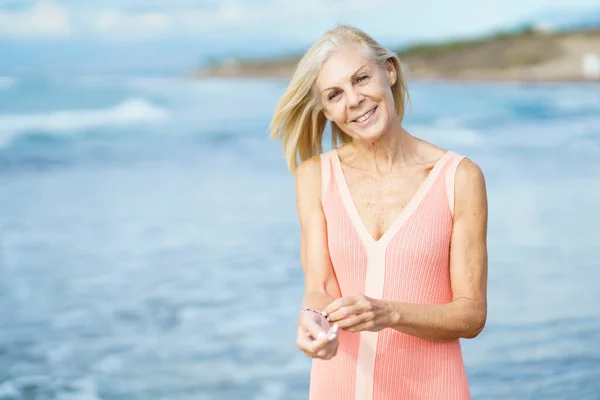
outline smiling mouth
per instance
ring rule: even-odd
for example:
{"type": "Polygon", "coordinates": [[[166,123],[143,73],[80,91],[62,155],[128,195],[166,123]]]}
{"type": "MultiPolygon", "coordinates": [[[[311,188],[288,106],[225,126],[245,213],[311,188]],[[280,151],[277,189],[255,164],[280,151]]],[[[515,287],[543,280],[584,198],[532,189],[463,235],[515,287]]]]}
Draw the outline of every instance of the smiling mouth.
{"type": "Polygon", "coordinates": [[[358,118],[352,121],[353,122],[361,124],[369,120],[375,113],[378,107],[379,106],[375,106],[374,108],[369,111],[358,118]]]}

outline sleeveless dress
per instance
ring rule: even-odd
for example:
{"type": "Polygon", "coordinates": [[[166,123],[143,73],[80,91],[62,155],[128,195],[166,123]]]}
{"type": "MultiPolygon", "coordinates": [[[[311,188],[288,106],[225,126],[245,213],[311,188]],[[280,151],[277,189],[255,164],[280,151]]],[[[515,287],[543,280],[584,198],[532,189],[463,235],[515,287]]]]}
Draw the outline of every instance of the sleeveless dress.
{"type": "MultiPolygon", "coordinates": [[[[452,301],[449,268],[450,241],[452,230],[455,170],[464,157],[449,150],[440,158],[403,211],[378,241],[373,238],[362,221],[351,197],[342,169],[337,149],[321,154],[322,170],[322,204],[327,223],[328,245],[330,256],[342,296],[361,294],[383,300],[422,304],[444,304],[452,301]]],[[[313,359],[310,377],[310,400],[463,400],[471,398],[459,340],[436,342],[421,339],[390,328],[376,332],[347,332],[340,329],[338,353],[330,360],[313,359]]]]}

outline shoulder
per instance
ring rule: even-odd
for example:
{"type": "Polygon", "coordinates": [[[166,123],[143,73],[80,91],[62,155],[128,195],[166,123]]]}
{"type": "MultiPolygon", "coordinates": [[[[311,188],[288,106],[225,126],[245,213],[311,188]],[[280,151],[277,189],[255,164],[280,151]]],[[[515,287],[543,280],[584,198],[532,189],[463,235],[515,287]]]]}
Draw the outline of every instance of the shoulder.
{"type": "Polygon", "coordinates": [[[317,155],[301,162],[296,171],[296,177],[297,185],[304,187],[318,186],[320,184],[321,176],[321,155],[317,155]]]}
{"type": "Polygon", "coordinates": [[[316,155],[300,163],[296,171],[296,188],[298,200],[308,197],[315,199],[320,199],[321,171],[321,155],[316,155]]]}
{"type": "Polygon", "coordinates": [[[462,158],[459,163],[456,170],[456,186],[476,186],[485,185],[485,180],[483,172],[479,165],[474,162],[467,157],[458,156],[462,158]]]}
{"type": "Polygon", "coordinates": [[[487,207],[487,199],[485,178],[482,170],[479,165],[474,162],[467,157],[463,157],[457,166],[455,178],[455,203],[457,214],[466,209],[474,210],[475,209],[483,209],[487,207]]]}
{"type": "Polygon", "coordinates": [[[309,159],[302,161],[298,167],[296,171],[296,180],[309,180],[314,178],[320,175],[321,165],[321,155],[315,155],[309,159]]]}

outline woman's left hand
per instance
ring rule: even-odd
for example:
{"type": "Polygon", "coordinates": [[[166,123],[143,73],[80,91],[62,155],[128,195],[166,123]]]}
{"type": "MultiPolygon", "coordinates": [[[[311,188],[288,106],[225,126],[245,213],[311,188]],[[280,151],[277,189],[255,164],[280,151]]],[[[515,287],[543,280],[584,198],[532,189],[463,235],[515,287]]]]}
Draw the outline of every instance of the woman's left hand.
{"type": "Polygon", "coordinates": [[[393,309],[390,303],[385,301],[368,297],[364,295],[357,295],[353,296],[349,296],[338,299],[328,305],[323,311],[331,325],[335,323],[343,330],[352,332],[365,331],[377,332],[392,325],[393,315],[393,309]]]}

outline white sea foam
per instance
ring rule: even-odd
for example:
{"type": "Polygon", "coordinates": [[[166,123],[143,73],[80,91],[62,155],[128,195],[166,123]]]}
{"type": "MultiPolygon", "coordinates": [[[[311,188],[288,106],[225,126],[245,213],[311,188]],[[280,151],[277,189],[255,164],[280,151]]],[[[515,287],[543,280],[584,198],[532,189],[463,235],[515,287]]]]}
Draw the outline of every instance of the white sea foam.
{"type": "Polygon", "coordinates": [[[169,119],[169,111],[154,105],[144,98],[130,98],[112,107],[93,110],[63,110],[46,113],[32,114],[0,115],[0,146],[7,143],[15,136],[23,133],[39,131],[57,134],[71,134],[99,127],[114,127],[160,122],[169,119]]]}
{"type": "Polygon", "coordinates": [[[450,148],[459,147],[480,147],[484,146],[486,139],[483,135],[471,129],[448,127],[434,125],[430,126],[420,125],[414,125],[411,130],[415,135],[424,139],[450,148]]]}
{"type": "Polygon", "coordinates": [[[0,76],[0,90],[9,89],[18,84],[19,83],[19,79],[15,77],[5,76],[0,76]]]}
{"type": "Polygon", "coordinates": [[[591,91],[573,90],[570,92],[566,92],[559,96],[555,96],[553,100],[554,108],[570,111],[579,110],[595,110],[600,111],[600,91],[591,91]]]}
{"type": "Polygon", "coordinates": [[[19,394],[19,390],[17,389],[12,381],[8,380],[0,384],[0,398],[4,399],[5,398],[18,398],[19,394]]]}

